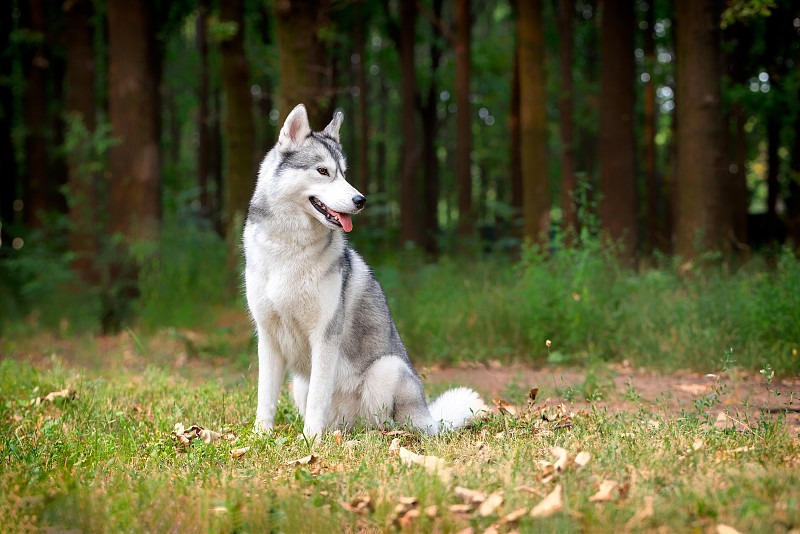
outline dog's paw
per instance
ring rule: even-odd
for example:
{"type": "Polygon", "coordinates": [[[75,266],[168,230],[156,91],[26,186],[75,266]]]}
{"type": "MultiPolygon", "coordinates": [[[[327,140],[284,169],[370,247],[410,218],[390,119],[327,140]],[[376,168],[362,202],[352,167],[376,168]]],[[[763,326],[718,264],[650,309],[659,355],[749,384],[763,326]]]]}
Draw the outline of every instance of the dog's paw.
{"type": "Polygon", "coordinates": [[[254,434],[264,436],[269,435],[272,431],[272,425],[268,424],[264,419],[260,417],[256,417],[254,424],[253,430],[254,434]]]}

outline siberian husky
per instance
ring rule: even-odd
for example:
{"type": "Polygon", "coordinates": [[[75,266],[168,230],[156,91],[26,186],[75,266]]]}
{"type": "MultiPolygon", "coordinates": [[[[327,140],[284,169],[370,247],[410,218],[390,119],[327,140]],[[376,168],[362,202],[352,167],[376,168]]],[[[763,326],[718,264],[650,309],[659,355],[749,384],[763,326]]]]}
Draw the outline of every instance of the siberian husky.
{"type": "Polygon", "coordinates": [[[258,334],[258,394],[255,431],[266,432],[273,426],[277,402],[287,368],[291,375],[293,399],[304,420],[304,435],[317,436],[326,430],[364,424],[382,426],[391,419],[430,435],[466,426],[486,407],[479,395],[467,387],[448,390],[428,407],[420,378],[412,365],[391,316],[382,288],[361,256],[347,245],[345,234],[353,229],[351,216],[364,208],[366,198],[345,180],[346,162],[338,136],[343,114],[337,111],[323,132],[311,131],[305,106],[300,104],[287,116],[276,143],[261,164],[243,233],[246,264],[245,270],[246,298],[258,334]]]}

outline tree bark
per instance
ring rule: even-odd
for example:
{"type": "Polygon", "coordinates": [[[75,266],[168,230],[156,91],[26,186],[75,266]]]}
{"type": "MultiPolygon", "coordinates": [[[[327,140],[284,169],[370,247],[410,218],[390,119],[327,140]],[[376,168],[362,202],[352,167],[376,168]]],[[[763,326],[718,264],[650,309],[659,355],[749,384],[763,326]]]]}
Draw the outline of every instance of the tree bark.
{"type": "MultiPolygon", "coordinates": [[[[20,112],[14,105],[14,94],[9,84],[0,84],[0,107],[4,112],[0,114],[0,159],[3,163],[3,178],[0,182],[0,241],[7,251],[12,236],[9,232],[10,226],[16,219],[14,205],[18,197],[17,189],[21,182],[12,139],[12,130],[14,122],[14,116],[20,112]]],[[[0,50],[9,50],[13,21],[11,10],[5,9],[0,12],[0,50]]],[[[0,72],[12,72],[13,65],[18,59],[7,53],[0,55],[0,72]]]]}
{"type": "Polygon", "coordinates": [[[278,104],[282,121],[297,104],[305,103],[312,129],[321,129],[330,121],[333,108],[332,91],[333,83],[332,70],[326,58],[324,44],[318,39],[319,31],[326,23],[331,0],[276,0],[274,5],[280,74],[278,89],[278,104]]]}
{"type": "Polygon", "coordinates": [[[227,178],[225,185],[223,223],[229,246],[228,265],[233,267],[240,257],[238,246],[241,231],[256,181],[256,153],[254,145],[255,128],[252,113],[249,70],[244,50],[244,0],[227,0],[221,3],[220,17],[222,21],[236,24],[236,34],[221,43],[222,67],[222,79],[225,96],[225,118],[224,122],[227,178]]]}
{"type": "Polygon", "coordinates": [[[401,244],[411,242],[417,245],[421,243],[418,218],[417,175],[420,157],[415,116],[416,87],[414,53],[416,18],[417,11],[415,1],[401,2],[400,45],[402,115],[402,130],[403,140],[400,194],[400,213],[401,219],[400,236],[401,244]]]}
{"type": "Polygon", "coordinates": [[[455,88],[457,109],[456,120],[456,184],[458,192],[458,211],[459,215],[457,231],[460,237],[470,236],[474,230],[474,216],[472,202],[471,145],[471,108],[469,98],[470,87],[471,37],[471,23],[470,0],[456,0],[455,7],[456,38],[455,45],[456,79],[455,88]]]}
{"type": "Polygon", "coordinates": [[[652,253],[655,249],[666,250],[664,246],[666,241],[660,231],[659,219],[658,215],[659,191],[656,169],[656,146],[655,142],[656,126],[655,86],[653,78],[656,61],[654,28],[655,19],[652,1],[648,6],[645,17],[646,27],[644,31],[644,50],[645,70],[650,77],[645,83],[644,88],[643,161],[646,196],[645,237],[648,252],[652,253]]]}
{"type": "Polygon", "coordinates": [[[197,165],[199,196],[200,207],[202,216],[210,219],[211,211],[208,180],[209,174],[210,150],[209,127],[210,116],[209,107],[209,77],[208,54],[208,42],[206,29],[207,19],[207,0],[200,2],[196,24],[196,40],[198,52],[200,59],[199,86],[198,90],[199,110],[197,121],[198,134],[197,165]]]}
{"type": "Polygon", "coordinates": [[[572,195],[576,187],[575,166],[575,152],[573,130],[573,87],[572,72],[573,50],[573,19],[574,5],[571,0],[561,0],[558,21],[560,30],[561,90],[559,106],[560,110],[560,130],[562,146],[561,153],[562,180],[561,187],[562,227],[567,239],[578,230],[577,213],[572,195]]]}
{"type": "Polygon", "coordinates": [[[602,196],[600,210],[603,231],[606,237],[621,244],[623,257],[632,258],[636,255],[638,243],[635,164],[634,160],[635,144],[633,129],[634,109],[634,65],[633,61],[634,33],[633,6],[628,0],[605,0],[602,17],[601,77],[599,135],[600,175],[602,196]]]}
{"type": "Polygon", "coordinates": [[[719,51],[717,38],[719,13],[715,0],[676,0],[676,57],[677,61],[676,82],[677,197],[676,214],[677,253],[688,260],[705,250],[728,250],[726,236],[730,236],[730,225],[725,215],[724,204],[727,200],[723,190],[725,167],[722,125],[719,51]]]}
{"type": "Polygon", "coordinates": [[[369,150],[368,91],[366,75],[366,57],[364,33],[365,24],[361,0],[356,5],[356,22],[355,41],[356,53],[359,58],[357,66],[357,80],[359,89],[358,102],[359,143],[358,150],[358,171],[356,187],[362,194],[368,196],[369,182],[369,150]]]}
{"type": "Polygon", "coordinates": [[[515,237],[521,237],[524,223],[523,212],[523,192],[521,163],[520,98],[519,45],[516,45],[514,53],[514,61],[511,86],[511,101],[509,117],[510,155],[510,171],[511,175],[510,186],[510,204],[515,212],[511,221],[512,233],[515,237]]]}
{"type": "Polygon", "coordinates": [[[50,197],[52,186],[47,166],[47,113],[48,105],[46,93],[47,70],[51,64],[45,43],[46,21],[46,7],[43,0],[31,0],[30,5],[31,25],[29,29],[40,37],[40,43],[35,49],[30,64],[27,68],[28,80],[25,97],[26,125],[29,131],[26,141],[26,161],[28,178],[24,205],[23,220],[31,228],[44,228],[43,215],[51,208],[50,197]]]}
{"type": "Polygon", "coordinates": [[[152,17],[152,3],[146,0],[110,0],[108,4],[109,88],[109,116],[114,135],[122,140],[121,144],[111,148],[109,153],[110,179],[109,193],[111,214],[109,228],[112,234],[119,234],[133,240],[157,240],[161,213],[161,197],[159,163],[159,69],[152,17]]]}
{"type": "MultiPolygon", "coordinates": [[[[95,128],[95,87],[94,83],[95,65],[93,36],[94,30],[92,23],[93,5],[91,0],[78,0],[65,3],[64,7],[66,16],[64,39],[66,50],[67,111],[77,115],[88,132],[93,132],[95,128]]],[[[72,268],[84,282],[93,283],[97,282],[97,273],[94,266],[99,249],[97,229],[98,221],[98,207],[97,178],[94,172],[81,166],[81,162],[68,156],[69,218],[71,223],[69,245],[70,250],[73,255],[72,268]]]]}
{"type": "Polygon", "coordinates": [[[544,42],[541,0],[519,1],[518,31],[519,35],[521,171],[523,183],[523,199],[524,233],[525,238],[533,242],[545,243],[548,238],[547,234],[549,225],[549,180],[547,172],[546,151],[545,81],[544,72],[544,42]]]}

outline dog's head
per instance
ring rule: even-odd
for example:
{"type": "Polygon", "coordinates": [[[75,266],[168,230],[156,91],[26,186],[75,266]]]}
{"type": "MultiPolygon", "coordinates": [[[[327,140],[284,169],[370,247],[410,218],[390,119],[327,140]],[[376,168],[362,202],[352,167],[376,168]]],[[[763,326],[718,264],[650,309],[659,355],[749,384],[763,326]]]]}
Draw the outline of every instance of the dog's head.
{"type": "Polygon", "coordinates": [[[300,208],[327,227],[342,228],[348,233],[353,227],[350,215],[357,213],[365,206],[366,198],[345,180],[346,160],[340,143],[339,132],[343,116],[340,111],[335,112],[332,120],[322,132],[311,131],[305,106],[301,104],[293,109],[286,119],[274,149],[278,156],[274,173],[279,178],[282,200],[292,199],[300,208]]]}

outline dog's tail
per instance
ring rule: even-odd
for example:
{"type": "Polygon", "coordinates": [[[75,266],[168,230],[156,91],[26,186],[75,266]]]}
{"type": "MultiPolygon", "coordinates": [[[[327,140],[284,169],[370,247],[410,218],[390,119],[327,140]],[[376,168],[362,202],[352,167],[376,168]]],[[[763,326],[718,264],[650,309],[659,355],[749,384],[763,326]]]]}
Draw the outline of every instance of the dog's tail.
{"type": "Polygon", "coordinates": [[[467,387],[458,387],[445,392],[428,406],[433,419],[439,424],[439,431],[456,429],[466,427],[475,419],[486,413],[487,407],[478,393],[467,387]]]}

